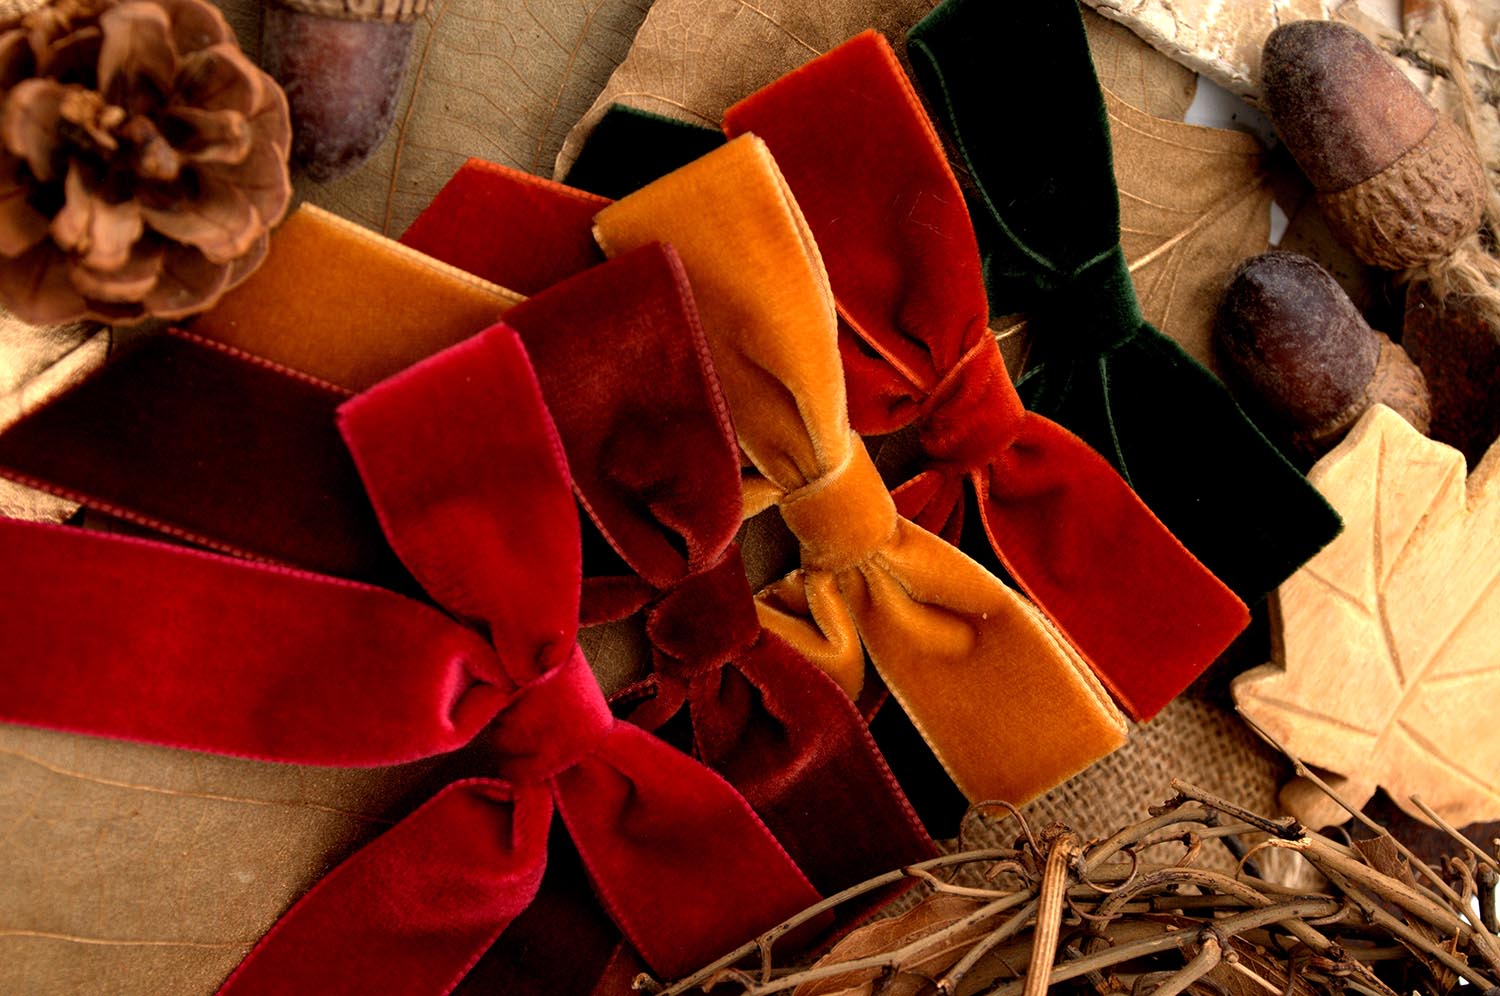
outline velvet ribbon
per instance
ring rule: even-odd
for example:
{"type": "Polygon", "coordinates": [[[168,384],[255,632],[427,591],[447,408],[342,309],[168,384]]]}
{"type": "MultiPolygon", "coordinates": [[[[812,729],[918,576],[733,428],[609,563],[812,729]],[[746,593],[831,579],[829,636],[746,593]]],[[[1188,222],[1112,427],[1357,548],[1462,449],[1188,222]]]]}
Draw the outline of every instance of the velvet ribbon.
{"type": "Polygon", "coordinates": [[[151,542],[0,520],[7,565],[0,587],[8,649],[28,666],[6,670],[0,720],[279,762],[349,766],[393,764],[448,752],[482,735],[496,775],[456,782],[332,871],[284,915],[224,986],[221,992],[448,992],[537,893],[554,809],[561,815],[606,910],[656,972],[679,975],[816,898],[816,893],[738,794],[716,775],[643,731],[613,718],[575,642],[579,577],[578,524],[560,448],[521,344],[512,331],[498,325],[341,405],[339,426],[392,546],[442,612],[386,590],[151,542]]]}
{"type": "Polygon", "coordinates": [[[987,324],[988,312],[978,250],[957,179],[901,65],[883,37],[872,31],[857,36],[736,105],[725,114],[726,133],[754,132],[768,144],[804,212],[824,258],[841,317],[840,343],[853,427],[862,434],[883,435],[912,427],[923,455],[922,470],[893,491],[899,514],[957,544],[962,533],[966,480],[973,490],[987,542],[1008,572],[1085,656],[1125,709],[1136,719],[1150,718],[1204,670],[1248,623],[1247,607],[1183,548],[1105,460],[1069,431],[1023,408],[987,324]]]}
{"type": "Polygon", "coordinates": [[[1256,429],[1216,379],[1142,318],[1119,243],[1119,216],[1106,113],[1075,0],[999,4],[978,0],[948,0],[914,28],[908,42],[916,77],[951,134],[976,191],[970,202],[993,312],[1026,312],[1033,334],[1033,363],[1019,386],[1028,407],[1072,429],[1108,458],[1181,542],[1246,602],[1256,602],[1339,532],[1342,524],[1332,508],[1256,429]],[[997,60],[995,45],[1002,39],[1026,39],[997,60]],[[998,114],[994,94],[1026,94],[1026,99],[1007,100],[998,114]]]}
{"type": "Polygon", "coordinates": [[[584,621],[609,621],[644,611],[654,671],[616,698],[617,710],[645,729],[658,731],[685,710],[690,715],[693,752],[738,789],[821,891],[834,892],[882,872],[933,856],[936,851],[871,740],[860,715],[838,685],[760,623],[734,538],[742,520],[738,449],[685,276],[673,250],[652,244],[573,277],[507,312],[506,321],[525,342],[573,471],[574,486],[587,511],[630,574],[584,578],[584,621]],[[861,847],[848,847],[845,829],[861,826],[861,847]]]}
{"type": "Polygon", "coordinates": [[[834,677],[852,699],[864,683],[864,650],[968,798],[1024,801],[1058,783],[1124,742],[1124,722],[1095,676],[1043,615],[956,548],[900,516],[858,436],[849,427],[839,360],[834,305],[820,257],[805,222],[763,142],[746,135],[599,212],[595,235],[611,257],[657,240],[672,243],[683,259],[742,449],[759,473],[746,483],[748,512],[775,505],[801,545],[803,568],[761,594],[761,620],[834,677]]]}

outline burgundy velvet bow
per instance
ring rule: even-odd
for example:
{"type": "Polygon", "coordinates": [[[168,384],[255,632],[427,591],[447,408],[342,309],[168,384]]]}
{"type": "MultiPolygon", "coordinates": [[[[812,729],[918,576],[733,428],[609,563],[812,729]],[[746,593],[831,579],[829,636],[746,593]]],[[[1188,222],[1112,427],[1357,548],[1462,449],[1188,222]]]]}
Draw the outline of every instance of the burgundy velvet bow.
{"type": "Polygon", "coordinates": [[[1103,458],[1060,425],[1024,410],[987,324],[988,314],[978,249],[958,182],[948,167],[940,141],[888,43],[867,31],[731,108],[724,119],[727,133],[753,132],[766,141],[807,218],[827,267],[840,314],[840,339],[852,424],[859,433],[881,435],[912,426],[923,457],[922,469],[893,492],[900,513],[957,544],[963,527],[965,480],[974,489],[987,544],[1019,584],[1071,639],[1134,718],[1150,718],[1210,663],[1248,622],[1247,608],[1176,540],[1103,458]]]}
{"type": "Polygon", "coordinates": [[[507,312],[505,320],[524,340],[569,458],[576,489],[592,519],[633,575],[584,579],[584,621],[613,621],[643,610],[655,671],[615,700],[632,722],[656,731],[686,708],[691,718],[694,752],[736,786],[822,892],[837,891],[865,878],[934,855],[935,849],[875,747],[858,711],[835,682],[761,624],[734,538],[741,521],[741,481],[737,445],[680,261],[670,247],[648,246],[573,277],[507,312]],[[861,826],[861,847],[847,846],[847,827],[861,826]]]}
{"type": "Polygon", "coordinates": [[[391,546],[445,614],[383,589],[142,541],[0,520],[8,570],[0,573],[0,626],[17,666],[0,673],[0,720],[273,761],[348,766],[392,764],[452,751],[483,732],[496,775],[456,782],[332,871],[286,913],[223,987],[224,993],[347,992],[447,993],[538,891],[554,809],[561,816],[606,910],[656,972],[679,975],[815,899],[817,895],[732,787],[697,763],[611,714],[575,642],[579,574],[578,526],[561,450],[515,333],[499,325],[379,385],[339,408],[340,426],[391,546]]]}

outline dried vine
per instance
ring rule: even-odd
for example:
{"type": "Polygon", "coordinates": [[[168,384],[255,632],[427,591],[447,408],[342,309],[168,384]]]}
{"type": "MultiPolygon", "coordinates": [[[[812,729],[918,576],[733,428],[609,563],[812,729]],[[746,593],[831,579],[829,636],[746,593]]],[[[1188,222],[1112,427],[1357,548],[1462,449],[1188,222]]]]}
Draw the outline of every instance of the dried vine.
{"type": "MultiPolygon", "coordinates": [[[[1038,996],[1047,991],[1140,996],[1307,996],[1334,992],[1378,996],[1445,994],[1467,981],[1479,996],[1500,986],[1500,943],[1495,906],[1500,863],[1438,819],[1433,821],[1455,839],[1455,854],[1436,869],[1424,863],[1377,825],[1364,821],[1374,837],[1348,844],[1311,831],[1290,818],[1269,819],[1186,782],[1173,780],[1175,796],[1144,819],[1102,840],[1086,841],[1061,824],[1036,830],[1012,807],[1004,807],[1016,830],[1014,847],[964,850],[880,876],[832,896],[684,979],[667,985],[641,975],[636,990],[657,996],[713,992],[722,996],[932,994],[939,996],[1038,996]],[[777,941],[842,904],[905,879],[916,879],[932,892],[923,905],[940,900],[967,912],[932,920],[932,930],[908,932],[885,951],[851,937],[812,964],[777,951],[777,941]],[[1329,886],[1319,893],[1300,894],[1251,873],[1250,859],[1264,847],[1296,851],[1325,877],[1329,886]],[[1233,877],[1196,866],[1205,847],[1228,846],[1240,857],[1240,873],[1233,877]]],[[[970,814],[976,818],[997,807],[981,805],[970,814]]]]}

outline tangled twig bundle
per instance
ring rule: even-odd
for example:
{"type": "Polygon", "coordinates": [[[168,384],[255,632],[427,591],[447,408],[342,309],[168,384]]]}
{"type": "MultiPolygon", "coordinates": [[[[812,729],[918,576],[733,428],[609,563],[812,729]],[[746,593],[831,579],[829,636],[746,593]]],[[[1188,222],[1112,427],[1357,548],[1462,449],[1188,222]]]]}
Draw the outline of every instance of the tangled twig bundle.
{"type": "Polygon", "coordinates": [[[1453,838],[1460,853],[1434,870],[1377,825],[1355,814],[1376,836],[1346,843],[1311,831],[1291,818],[1267,819],[1186,782],[1173,781],[1176,797],[1106,839],[1085,842],[1059,823],[1037,833],[1013,807],[1005,807],[1018,826],[1013,847],[961,850],[860,884],[803,912],[686,979],[665,987],[643,975],[636,988],[660,996],[705,992],[743,996],[878,996],[1036,996],[1056,986],[1059,991],[1140,996],[1291,996],[1351,992],[1372,996],[1448,993],[1465,981],[1484,994],[1500,984],[1500,938],[1496,934],[1495,893],[1500,863],[1430,814],[1453,838]],[[848,900],[910,877],[923,881],[932,894],[904,917],[857,930],[811,966],[780,966],[776,941],[848,900]],[[1254,874],[1254,856],[1267,847],[1297,852],[1325,877],[1326,889],[1302,894],[1254,874]],[[1228,846],[1240,856],[1240,874],[1231,876],[1198,867],[1206,847],[1228,846]],[[758,955],[758,968],[741,967],[758,955]]]}

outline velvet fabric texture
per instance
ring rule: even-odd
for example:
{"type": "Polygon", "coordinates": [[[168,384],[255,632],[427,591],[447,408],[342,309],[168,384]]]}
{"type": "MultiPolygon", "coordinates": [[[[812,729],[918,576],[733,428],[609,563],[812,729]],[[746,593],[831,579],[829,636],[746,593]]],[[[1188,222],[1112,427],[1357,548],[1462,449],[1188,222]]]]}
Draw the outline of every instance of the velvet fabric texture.
{"type": "Polygon", "coordinates": [[[801,546],[803,568],[761,594],[761,619],[858,697],[864,678],[864,650],[968,798],[1025,801],[1122,744],[1125,723],[1090,670],[1040,612],[951,545],[899,516],[862,443],[849,427],[839,360],[833,300],[815,243],[766,146],[747,135],[600,211],[595,234],[609,256],[657,241],[670,242],[683,259],[742,449],[758,473],[746,481],[749,512],[775,504],[801,546]]]}
{"type": "Polygon", "coordinates": [[[1182,543],[1246,602],[1258,601],[1340,531],[1342,523],[1330,506],[1255,428],[1217,380],[1141,317],[1119,242],[1119,216],[1106,115],[1075,0],[998,4],[977,0],[948,0],[912,30],[908,47],[917,79],[952,136],[977,191],[970,201],[993,313],[1026,312],[1033,334],[1033,364],[1018,386],[1028,407],[1072,429],[1108,458],[1182,543]],[[1007,47],[1004,60],[994,58],[997,40],[1018,38],[1027,43],[1007,47]],[[996,112],[994,93],[1026,94],[996,112]]]}
{"type": "Polygon", "coordinates": [[[715,131],[615,103],[597,123],[563,181],[570,186],[615,200],[635,191],[663,175],[706,154],[724,143],[723,135],[715,131]]]}
{"type": "Polygon", "coordinates": [[[656,732],[684,711],[690,715],[693,753],[737,787],[819,889],[827,894],[937,853],[876,749],[859,713],[835,682],[761,625],[734,539],[742,519],[738,449],[687,283],[675,252],[651,244],[561,283],[508,312],[506,322],[525,342],[573,470],[574,486],[594,522],[631,574],[584,579],[584,620],[604,622],[644,611],[654,670],[650,677],[616,697],[617,709],[641,727],[656,732]],[[861,826],[861,847],[849,848],[846,828],[861,826]]]}
{"type": "Polygon", "coordinates": [[[0,719],[286,763],[380,766],[445,753],[483,734],[497,775],[456,782],[331,872],[289,910],[223,987],[223,993],[344,992],[447,993],[531,901],[541,879],[553,810],[560,812],[607,911],[655,971],[668,976],[685,972],[817,898],[816,893],[735,791],[701,765],[611,714],[575,642],[579,574],[578,525],[562,454],[519,339],[499,325],[348,401],[339,409],[340,427],[391,544],[443,612],[382,589],[143,541],[0,520],[8,568],[0,583],[7,647],[29,667],[6,671],[0,719]],[[141,683],[141,661],[151,664],[149,688],[141,683]],[[71,624],[81,610],[91,624],[71,624]]]}
{"type": "Polygon", "coordinates": [[[494,324],[522,295],[435,260],[313,206],[304,204],[273,233],[269,252],[261,267],[214,307],[194,320],[192,332],[349,390],[362,390],[494,324]]]}
{"type": "Polygon", "coordinates": [[[332,416],[349,392],[252,359],[225,346],[175,330],[129,342],[107,366],[0,433],[0,475],[79,501],[88,507],[212,549],[404,589],[414,587],[387,544],[332,416]]]}
{"type": "Polygon", "coordinates": [[[962,534],[966,481],[973,491],[988,544],[1010,575],[1086,657],[1132,718],[1148,719],[1191,683],[1248,623],[1247,607],[1182,547],[1103,458],[1058,424],[1023,409],[991,332],[978,250],[957,179],[949,168],[940,142],[889,44],[875,32],[865,32],[732,107],[724,119],[728,134],[754,132],[769,145],[818,242],[840,312],[840,343],[853,427],[864,435],[885,435],[911,426],[923,455],[919,472],[893,491],[899,514],[958,545],[962,534]]]}

